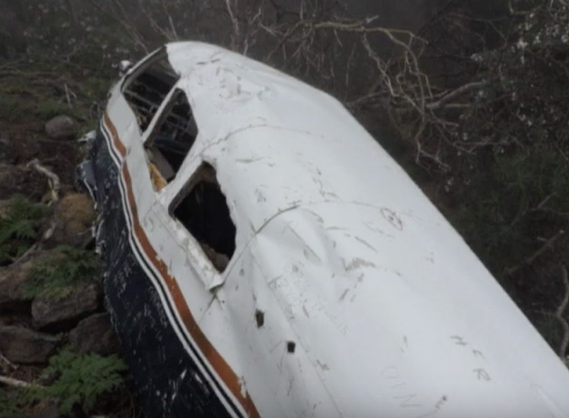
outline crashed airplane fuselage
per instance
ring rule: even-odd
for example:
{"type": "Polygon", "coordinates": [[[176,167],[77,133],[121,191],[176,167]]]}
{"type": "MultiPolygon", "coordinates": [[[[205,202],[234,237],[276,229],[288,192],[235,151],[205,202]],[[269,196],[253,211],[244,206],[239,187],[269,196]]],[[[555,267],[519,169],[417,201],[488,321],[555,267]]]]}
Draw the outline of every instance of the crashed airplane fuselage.
{"type": "Polygon", "coordinates": [[[192,42],[170,43],[138,63],[113,87],[87,161],[81,167],[81,173],[94,198],[101,216],[97,234],[106,262],[105,285],[108,305],[148,417],[292,417],[483,418],[569,418],[569,372],[447,221],[406,174],[336,99],[276,70],[216,46],[192,42]]]}

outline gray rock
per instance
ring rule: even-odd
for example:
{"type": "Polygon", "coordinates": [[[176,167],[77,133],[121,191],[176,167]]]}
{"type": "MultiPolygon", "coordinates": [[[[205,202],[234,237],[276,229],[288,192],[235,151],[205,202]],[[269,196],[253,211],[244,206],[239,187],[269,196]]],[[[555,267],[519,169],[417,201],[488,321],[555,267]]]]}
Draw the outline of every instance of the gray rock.
{"type": "Polygon", "coordinates": [[[97,283],[91,282],[79,283],[76,288],[67,296],[62,298],[46,297],[37,297],[33,300],[31,308],[32,316],[32,322],[35,329],[42,330],[58,331],[67,330],[74,327],[80,320],[97,310],[100,304],[102,297],[101,291],[97,283]]]}
{"type": "Polygon", "coordinates": [[[77,352],[81,354],[96,353],[104,356],[114,354],[119,352],[120,348],[119,342],[110,320],[110,316],[107,312],[93,315],[81,321],[75,329],[69,334],[69,340],[77,352]]]}
{"type": "Polygon", "coordinates": [[[0,311],[8,310],[13,311],[18,311],[28,309],[31,298],[23,296],[23,292],[25,285],[29,278],[29,272],[32,266],[31,260],[26,262],[17,264],[0,270],[0,311]]]}
{"type": "Polygon", "coordinates": [[[59,115],[48,121],[45,125],[45,129],[48,136],[53,139],[74,139],[78,133],[78,125],[76,121],[72,118],[68,116],[64,115],[59,115]]]}
{"type": "Polygon", "coordinates": [[[0,326],[0,352],[9,360],[14,363],[30,364],[39,363],[45,363],[51,355],[55,352],[60,340],[59,338],[49,335],[41,333],[25,328],[14,326],[0,326]]]}

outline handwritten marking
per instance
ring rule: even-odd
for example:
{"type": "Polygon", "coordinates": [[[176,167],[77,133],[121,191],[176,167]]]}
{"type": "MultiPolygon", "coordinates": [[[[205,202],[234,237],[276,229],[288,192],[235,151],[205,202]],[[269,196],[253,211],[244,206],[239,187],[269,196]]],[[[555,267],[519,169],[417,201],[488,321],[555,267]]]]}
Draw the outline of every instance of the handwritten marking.
{"type": "Polygon", "coordinates": [[[399,400],[403,399],[403,402],[401,402],[400,406],[405,408],[410,407],[419,407],[423,406],[423,404],[415,402],[414,404],[413,401],[417,399],[417,395],[415,394],[409,394],[411,395],[401,396],[396,396],[393,398],[399,400]]]}
{"type": "Polygon", "coordinates": [[[479,369],[474,369],[473,372],[476,373],[479,380],[490,381],[492,380],[490,376],[486,370],[482,368],[477,368],[479,369]]]}
{"type": "Polygon", "coordinates": [[[386,220],[394,227],[398,230],[401,231],[403,230],[403,223],[401,219],[397,214],[396,212],[390,209],[386,208],[382,208],[381,213],[385,220],[386,220]]]}
{"type": "Polygon", "coordinates": [[[463,337],[459,336],[451,336],[451,340],[452,339],[456,341],[456,345],[465,346],[469,345],[468,344],[464,339],[463,337]]]}
{"type": "Polygon", "coordinates": [[[481,358],[485,360],[485,356],[484,355],[481,351],[477,350],[474,350],[472,351],[474,355],[481,358]]]}

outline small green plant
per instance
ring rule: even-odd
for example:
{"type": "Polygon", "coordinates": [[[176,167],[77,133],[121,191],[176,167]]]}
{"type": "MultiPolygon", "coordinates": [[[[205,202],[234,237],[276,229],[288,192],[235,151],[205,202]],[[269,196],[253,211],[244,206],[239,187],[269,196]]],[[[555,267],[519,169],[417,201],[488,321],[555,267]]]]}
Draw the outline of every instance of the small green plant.
{"type": "Polygon", "coordinates": [[[67,104],[53,100],[46,100],[38,103],[36,113],[39,118],[46,120],[62,114],[69,114],[71,110],[67,104]]]}
{"type": "Polygon", "coordinates": [[[10,399],[7,395],[4,390],[0,388],[0,418],[26,418],[29,416],[23,412],[14,400],[10,399]]]}
{"type": "Polygon", "coordinates": [[[33,203],[21,195],[15,195],[8,203],[4,211],[0,217],[0,265],[4,265],[12,261],[22,255],[32,245],[36,238],[38,228],[45,212],[45,206],[33,203]]]}
{"type": "Polygon", "coordinates": [[[98,398],[102,395],[116,390],[124,384],[123,374],[127,369],[125,362],[115,355],[104,357],[97,354],[79,355],[66,348],[61,351],[56,355],[50,358],[49,365],[43,372],[43,378],[53,382],[47,386],[34,386],[29,389],[28,399],[32,401],[38,401],[48,398],[54,398],[62,400],[59,409],[62,414],[70,413],[74,405],[79,405],[86,414],[93,409],[98,398]]]}
{"type": "Polygon", "coordinates": [[[11,122],[24,118],[27,114],[28,110],[23,100],[18,98],[2,94],[0,97],[0,118],[5,119],[11,122]]]}
{"type": "Polygon", "coordinates": [[[23,292],[26,297],[32,298],[38,296],[45,297],[60,298],[68,296],[77,283],[88,281],[94,278],[100,268],[101,263],[100,260],[94,252],[79,249],[68,246],[59,246],[51,253],[35,261],[30,271],[30,280],[28,280],[23,292]]]}
{"type": "Polygon", "coordinates": [[[111,84],[111,80],[106,79],[102,78],[91,77],[86,80],[85,85],[85,91],[89,98],[93,100],[105,100],[107,94],[109,90],[111,84]]]}

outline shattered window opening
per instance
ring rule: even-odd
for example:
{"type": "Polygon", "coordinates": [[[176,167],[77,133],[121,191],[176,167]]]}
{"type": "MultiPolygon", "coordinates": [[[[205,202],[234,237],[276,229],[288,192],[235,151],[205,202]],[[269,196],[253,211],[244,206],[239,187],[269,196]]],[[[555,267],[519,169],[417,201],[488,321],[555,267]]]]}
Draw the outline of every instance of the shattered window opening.
{"type": "Polygon", "coordinates": [[[221,191],[216,176],[215,170],[209,163],[203,163],[188,184],[187,189],[183,190],[171,208],[171,214],[179,220],[200,245],[204,253],[212,263],[215,268],[221,273],[225,270],[235,250],[236,227],[231,219],[229,210],[225,196],[221,191]]]}
{"type": "Polygon", "coordinates": [[[150,169],[154,187],[158,191],[173,180],[195,141],[198,134],[198,129],[185,93],[181,90],[177,89],[155,125],[154,129],[145,144],[146,153],[150,162],[150,169]]]}
{"type": "Polygon", "coordinates": [[[142,132],[146,130],[164,99],[174,86],[180,77],[173,69],[168,60],[166,50],[164,49],[146,63],[136,70],[122,90],[124,96],[127,102],[135,114],[137,122],[142,132]]]}

